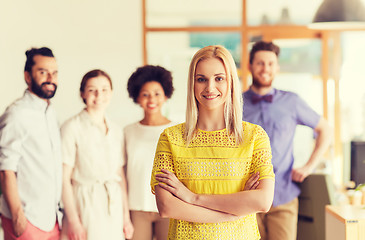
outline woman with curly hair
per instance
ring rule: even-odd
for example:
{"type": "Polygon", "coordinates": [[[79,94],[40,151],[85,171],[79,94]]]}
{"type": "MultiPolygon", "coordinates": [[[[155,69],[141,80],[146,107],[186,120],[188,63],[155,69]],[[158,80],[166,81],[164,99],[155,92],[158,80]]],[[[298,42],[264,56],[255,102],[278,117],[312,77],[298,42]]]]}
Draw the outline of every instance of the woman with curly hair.
{"type": "Polygon", "coordinates": [[[139,104],[144,113],[143,119],[125,127],[124,131],[126,168],[126,172],[128,184],[129,205],[131,212],[131,219],[135,229],[133,240],[149,240],[153,239],[160,240],[166,240],[168,229],[168,219],[164,219],[159,216],[154,195],[151,193],[149,185],[150,179],[150,174],[153,164],[153,160],[159,136],[164,129],[175,124],[164,116],[161,110],[163,105],[172,95],[174,89],[173,86],[171,73],[162,67],[148,65],[139,68],[131,75],[128,81],[128,88],[129,95],[135,103],[139,104]]]}

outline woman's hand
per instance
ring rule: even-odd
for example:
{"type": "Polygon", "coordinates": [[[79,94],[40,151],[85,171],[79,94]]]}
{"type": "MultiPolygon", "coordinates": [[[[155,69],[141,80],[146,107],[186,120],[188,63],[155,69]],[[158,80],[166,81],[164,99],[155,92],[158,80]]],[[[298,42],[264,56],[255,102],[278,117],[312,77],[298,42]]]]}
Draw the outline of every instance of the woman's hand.
{"type": "Polygon", "coordinates": [[[86,240],[87,238],[87,234],[85,229],[80,222],[75,222],[77,223],[69,223],[68,226],[68,236],[70,240],[86,240]]]}
{"type": "Polygon", "coordinates": [[[159,186],[172,194],[183,201],[188,203],[193,204],[196,198],[196,194],[192,192],[181,182],[179,180],[175,175],[175,174],[167,170],[163,169],[161,169],[162,173],[156,174],[156,178],[160,183],[157,185],[159,186]]]}
{"type": "Polygon", "coordinates": [[[259,183],[259,172],[255,172],[257,173],[252,174],[248,180],[247,181],[244,188],[244,191],[249,190],[254,190],[258,187],[259,183]]]}
{"type": "Polygon", "coordinates": [[[129,220],[125,220],[123,228],[123,231],[126,239],[132,239],[134,232],[134,228],[131,221],[129,220]]]}

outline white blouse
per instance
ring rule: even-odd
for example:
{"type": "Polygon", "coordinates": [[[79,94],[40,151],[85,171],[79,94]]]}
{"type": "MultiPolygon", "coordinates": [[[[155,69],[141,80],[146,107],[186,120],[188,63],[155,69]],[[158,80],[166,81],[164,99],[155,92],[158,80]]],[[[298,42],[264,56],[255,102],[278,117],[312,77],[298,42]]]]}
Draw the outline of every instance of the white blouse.
{"type": "MultiPolygon", "coordinates": [[[[65,122],[61,128],[63,161],[67,165],[71,166],[73,170],[71,178],[74,196],[78,214],[82,223],[88,234],[87,240],[112,239],[123,239],[123,210],[122,191],[120,183],[121,179],[119,172],[124,164],[123,159],[123,138],[122,129],[117,125],[107,119],[106,122],[108,130],[107,134],[93,122],[86,110],[83,111],[65,122]]],[[[68,221],[65,221],[61,239],[67,239],[67,229],[69,225],[68,221]]]]}
{"type": "Polygon", "coordinates": [[[121,127],[106,119],[106,123],[108,128],[108,133],[106,134],[93,123],[86,110],[83,110],[82,112],[65,122],[61,128],[62,142],[63,163],[64,163],[74,168],[71,179],[78,184],[92,184],[96,182],[104,182],[112,180],[120,181],[121,179],[117,171],[124,165],[122,153],[123,139],[121,127]]]}
{"type": "Polygon", "coordinates": [[[127,165],[128,194],[130,210],[153,212],[158,212],[156,204],[155,197],[151,192],[150,187],[151,174],[154,160],[155,152],[159,137],[165,128],[175,125],[177,123],[170,122],[169,124],[157,126],[153,126],[143,125],[137,122],[124,127],[124,137],[125,147],[124,151],[125,157],[125,161],[127,165]]]}

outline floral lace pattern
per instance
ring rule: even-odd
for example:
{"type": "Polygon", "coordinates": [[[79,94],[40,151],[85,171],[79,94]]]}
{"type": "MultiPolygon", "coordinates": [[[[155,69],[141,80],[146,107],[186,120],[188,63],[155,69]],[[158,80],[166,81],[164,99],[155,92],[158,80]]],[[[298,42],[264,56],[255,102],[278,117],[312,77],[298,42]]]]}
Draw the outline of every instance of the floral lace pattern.
{"type": "Polygon", "coordinates": [[[242,179],[247,171],[249,173],[250,165],[249,159],[227,159],[223,158],[219,159],[203,159],[199,158],[191,159],[186,159],[178,158],[175,162],[175,175],[180,179],[196,180],[211,179],[242,179]]]}
{"type": "MultiPolygon", "coordinates": [[[[227,135],[226,129],[212,132],[199,130],[196,136],[187,147],[183,136],[185,124],[181,124],[168,128],[162,133],[157,147],[151,181],[152,192],[158,183],[154,177],[162,168],[172,171],[188,188],[194,192],[204,194],[224,194],[242,191],[245,183],[251,174],[258,171],[260,172],[260,179],[269,178],[274,178],[273,168],[271,162],[271,152],[269,139],[265,131],[259,126],[245,122],[243,122],[244,136],[243,144],[236,145],[235,140],[227,135]]],[[[236,221],[229,222],[205,224],[188,222],[174,219],[170,219],[169,239],[260,239],[255,214],[251,214],[236,221]]]]}
{"type": "Polygon", "coordinates": [[[251,217],[247,219],[243,218],[237,221],[232,222],[216,223],[195,223],[185,224],[186,222],[180,220],[170,221],[169,232],[169,239],[180,239],[178,240],[189,239],[224,240],[230,240],[234,239],[239,240],[253,240],[260,239],[260,235],[258,233],[258,227],[256,223],[252,229],[251,224],[252,220],[256,221],[256,218],[251,217]],[[247,232],[251,232],[255,232],[255,234],[247,234],[247,232]]]}

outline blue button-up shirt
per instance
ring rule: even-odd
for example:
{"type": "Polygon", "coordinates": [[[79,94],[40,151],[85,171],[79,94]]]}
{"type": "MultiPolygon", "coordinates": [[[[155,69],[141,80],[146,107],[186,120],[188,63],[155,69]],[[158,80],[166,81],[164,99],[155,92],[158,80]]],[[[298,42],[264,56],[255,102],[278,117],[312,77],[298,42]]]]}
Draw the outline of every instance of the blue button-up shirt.
{"type": "Polygon", "coordinates": [[[300,190],[298,186],[291,178],[291,173],[294,161],[293,150],[293,142],[295,131],[297,125],[304,125],[315,129],[321,117],[312,109],[296,94],[291,92],[274,89],[268,94],[273,94],[273,102],[268,102],[263,100],[255,104],[252,101],[252,96],[257,95],[250,89],[243,94],[244,103],[243,112],[243,120],[262,126],[269,136],[272,152],[272,162],[275,174],[275,189],[273,206],[281,205],[290,202],[300,194],[300,190]]]}

